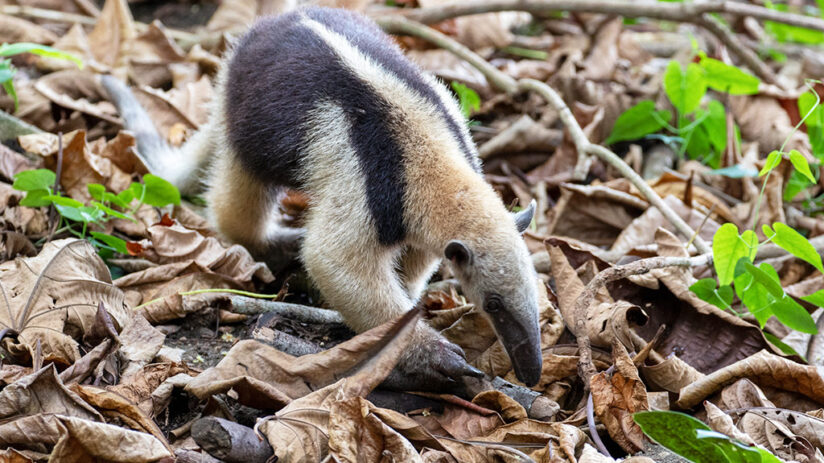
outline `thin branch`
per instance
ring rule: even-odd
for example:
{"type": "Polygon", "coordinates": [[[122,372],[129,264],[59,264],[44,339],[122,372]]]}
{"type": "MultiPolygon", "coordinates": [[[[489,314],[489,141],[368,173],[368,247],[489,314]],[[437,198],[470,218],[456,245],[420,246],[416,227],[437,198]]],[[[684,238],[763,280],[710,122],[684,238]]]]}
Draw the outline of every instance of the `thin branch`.
{"type": "Polygon", "coordinates": [[[824,20],[814,17],[778,11],[755,5],[729,1],[712,2],[672,3],[649,1],[621,0],[462,0],[435,7],[404,10],[398,12],[409,19],[426,24],[440,22],[454,17],[500,11],[525,11],[537,14],[545,14],[559,11],[576,12],[593,12],[618,15],[628,17],[642,17],[680,22],[692,22],[702,15],[712,13],[721,13],[739,16],[747,16],[766,21],[772,21],[817,30],[824,31],[824,20]]]}
{"type": "Polygon", "coordinates": [[[773,71],[724,26],[710,14],[714,13],[723,13],[738,16],[747,16],[767,21],[772,21],[824,31],[824,20],[818,18],[773,10],[760,6],[734,2],[668,3],[646,1],[616,0],[468,0],[470,1],[453,2],[442,6],[408,10],[399,10],[398,14],[421,23],[430,24],[456,17],[498,11],[524,11],[536,14],[545,14],[558,11],[612,14],[627,17],[641,17],[687,23],[691,23],[704,28],[716,36],[734,53],[740,58],[764,81],[771,84],[776,84],[776,77],[773,71]]]}
{"type": "MultiPolygon", "coordinates": [[[[508,94],[515,94],[521,91],[534,91],[542,96],[559,114],[561,120],[568,130],[579,154],[578,165],[584,165],[589,154],[595,155],[614,167],[623,175],[643,194],[646,199],[663,214],[683,236],[689,239],[695,234],[691,227],[667,205],[647,183],[618,156],[606,148],[590,142],[561,96],[545,83],[532,79],[516,80],[493,66],[475,53],[451,38],[425,25],[397,16],[375,18],[376,22],[388,33],[411,35],[421,38],[449,51],[473,65],[483,74],[491,84],[508,94]]],[[[700,254],[711,252],[709,247],[701,238],[696,238],[695,244],[700,254]]]]}

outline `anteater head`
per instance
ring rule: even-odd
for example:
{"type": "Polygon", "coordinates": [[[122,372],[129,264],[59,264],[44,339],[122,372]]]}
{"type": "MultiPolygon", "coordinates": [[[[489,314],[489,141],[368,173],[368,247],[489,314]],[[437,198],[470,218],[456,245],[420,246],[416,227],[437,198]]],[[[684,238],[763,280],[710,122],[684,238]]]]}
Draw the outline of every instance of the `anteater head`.
{"type": "Polygon", "coordinates": [[[538,318],[538,306],[537,277],[526,246],[520,235],[530,225],[535,209],[534,200],[528,208],[507,217],[506,223],[497,223],[483,233],[468,234],[464,239],[450,241],[445,248],[444,253],[461,282],[462,289],[467,298],[487,316],[511,360],[518,379],[529,386],[535,385],[541,377],[542,359],[538,318]]]}

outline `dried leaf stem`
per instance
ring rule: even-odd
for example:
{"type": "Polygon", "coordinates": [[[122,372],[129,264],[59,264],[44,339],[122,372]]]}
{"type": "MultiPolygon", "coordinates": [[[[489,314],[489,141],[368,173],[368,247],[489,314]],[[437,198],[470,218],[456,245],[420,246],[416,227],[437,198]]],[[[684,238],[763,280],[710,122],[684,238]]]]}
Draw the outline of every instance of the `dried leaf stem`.
{"type": "MultiPolygon", "coordinates": [[[[397,16],[389,16],[374,19],[388,33],[411,35],[421,38],[449,51],[468,62],[484,74],[492,85],[509,94],[514,94],[524,91],[533,91],[541,95],[559,114],[561,120],[569,132],[578,152],[578,162],[575,169],[575,178],[582,179],[589,168],[589,155],[595,155],[616,169],[624,176],[643,194],[646,199],[664,215],[683,236],[689,239],[695,234],[694,230],[664,202],[652,188],[628,165],[619,157],[607,148],[590,142],[561,96],[545,83],[532,79],[516,80],[496,68],[475,53],[451,38],[425,25],[397,16]]],[[[696,249],[703,254],[711,251],[709,247],[701,238],[695,238],[696,249]]]]}

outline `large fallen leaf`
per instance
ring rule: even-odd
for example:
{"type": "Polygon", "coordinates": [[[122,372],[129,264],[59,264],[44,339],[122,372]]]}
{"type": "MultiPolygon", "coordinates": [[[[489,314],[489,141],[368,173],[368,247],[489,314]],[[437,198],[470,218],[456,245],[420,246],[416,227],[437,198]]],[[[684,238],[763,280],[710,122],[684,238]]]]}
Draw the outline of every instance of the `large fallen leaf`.
{"type": "Polygon", "coordinates": [[[0,422],[11,423],[22,418],[45,414],[57,414],[89,420],[102,421],[102,416],[94,409],[73,392],[66,388],[60,380],[53,365],[49,365],[17,381],[0,391],[0,422]]]}
{"type": "Polygon", "coordinates": [[[801,394],[815,401],[820,404],[824,404],[824,378],[818,368],[814,366],[807,366],[799,364],[766,351],[762,351],[714,372],[682,389],[677,403],[679,407],[687,409],[696,405],[705,398],[723,387],[741,378],[747,378],[758,384],[801,394]]]}
{"type": "Polygon", "coordinates": [[[315,354],[294,357],[254,340],[243,340],[234,345],[227,355],[214,367],[206,370],[187,386],[186,390],[202,399],[233,389],[238,393],[240,402],[262,409],[278,409],[292,401],[331,384],[357,368],[364,368],[364,364],[383,352],[392,336],[404,327],[408,317],[419,317],[416,312],[392,323],[385,324],[363,333],[328,350],[315,354]]]}
{"type": "Polygon", "coordinates": [[[161,223],[148,228],[149,239],[141,242],[143,249],[140,256],[152,262],[159,264],[182,262],[191,262],[242,283],[249,285],[255,280],[261,283],[270,283],[274,278],[265,264],[255,261],[246,249],[238,245],[233,245],[227,248],[218,239],[211,237],[205,237],[196,231],[187,229],[176,223],[168,227],[161,223]]]}
{"type": "Polygon", "coordinates": [[[67,239],[47,243],[37,257],[17,259],[0,265],[0,290],[4,296],[0,304],[0,327],[8,328],[17,333],[16,340],[10,336],[3,339],[5,349],[17,355],[33,356],[36,343],[40,344],[45,362],[52,361],[68,366],[75,362],[80,356],[78,342],[94,324],[98,306],[101,302],[119,327],[125,326],[129,318],[122,291],[112,284],[109,271],[91,244],[84,240],[67,239]]]}
{"type": "Polygon", "coordinates": [[[65,463],[102,462],[114,462],[131,463],[154,462],[173,455],[158,439],[151,435],[130,430],[114,425],[58,414],[45,415],[41,414],[26,417],[16,421],[0,425],[0,445],[32,447],[45,444],[53,447],[50,457],[50,461],[65,463]]]}
{"type": "MultiPolygon", "coordinates": [[[[385,379],[413,338],[421,312],[414,310],[395,320],[361,334],[349,341],[323,353],[300,357],[300,359],[314,358],[324,360],[323,364],[312,362],[309,367],[321,381],[332,381],[348,366],[350,375],[334,383],[291,402],[270,419],[259,426],[273,448],[279,460],[288,461],[311,462],[323,460],[329,449],[329,432],[330,414],[336,402],[366,395],[385,379]],[[346,352],[339,348],[348,343],[350,347],[368,348],[362,352],[346,352]],[[343,352],[343,358],[333,366],[326,363],[335,356],[340,357],[343,352]],[[332,352],[338,350],[323,359],[323,355],[332,352]]],[[[408,447],[400,447],[406,455],[408,447]]]]}

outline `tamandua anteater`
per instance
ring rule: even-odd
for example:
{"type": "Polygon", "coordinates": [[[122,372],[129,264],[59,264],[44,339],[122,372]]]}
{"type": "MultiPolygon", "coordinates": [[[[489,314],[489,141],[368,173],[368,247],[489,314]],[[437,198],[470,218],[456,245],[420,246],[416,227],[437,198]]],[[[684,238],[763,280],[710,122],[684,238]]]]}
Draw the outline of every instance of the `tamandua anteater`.
{"type": "MultiPolygon", "coordinates": [[[[443,256],[448,260],[468,300],[484,310],[512,361],[518,379],[531,386],[538,382],[542,365],[537,309],[536,275],[521,234],[533,218],[534,206],[512,215],[482,176],[478,156],[456,102],[444,86],[409,62],[392,40],[367,18],[345,10],[309,8],[259,20],[234,46],[220,72],[210,120],[179,150],[170,148],[124,84],[109,76],[103,82],[130,130],[136,133],[138,150],[151,171],[165,177],[187,192],[197,186],[197,168],[208,164],[206,197],[215,226],[229,239],[246,246],[258,257],[269,260],[280,255],[283,230],[274,225],[276,192],[284,187],[302,190],[310,199],[304,230],[300,230],[300,258],[328,305],[338,310],[353,330],[363,331],[393,319],[411,309],[443,256]]],[[[462,350],[422,324],[418,329],[414,347],[403,356],[389,383],[403,388],[434,389],[480,372],[467,365],[462,350]]]]}

